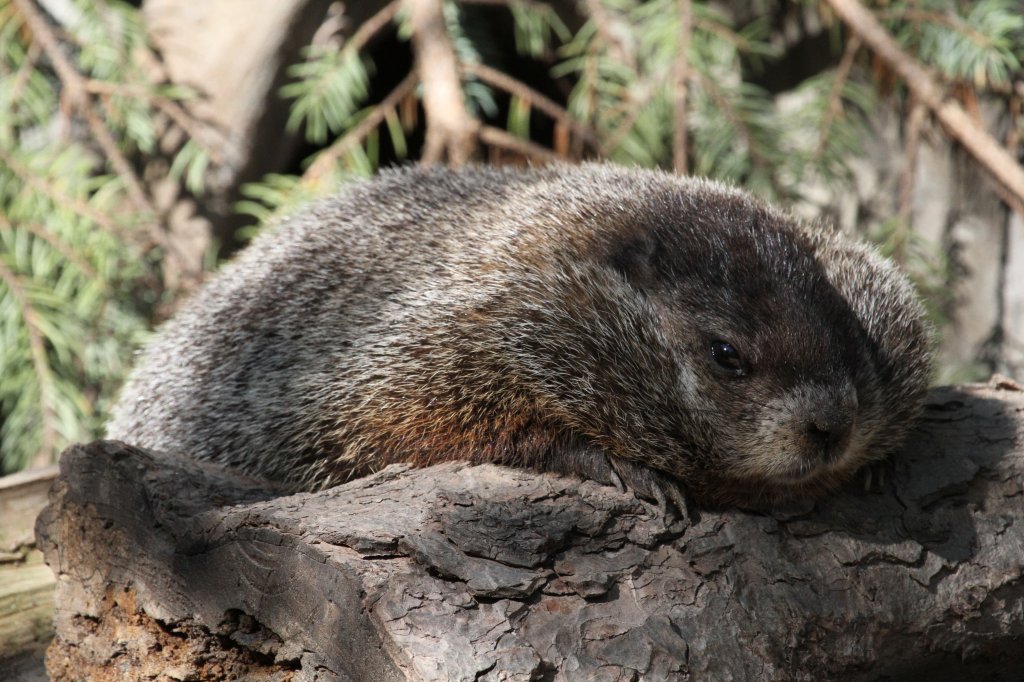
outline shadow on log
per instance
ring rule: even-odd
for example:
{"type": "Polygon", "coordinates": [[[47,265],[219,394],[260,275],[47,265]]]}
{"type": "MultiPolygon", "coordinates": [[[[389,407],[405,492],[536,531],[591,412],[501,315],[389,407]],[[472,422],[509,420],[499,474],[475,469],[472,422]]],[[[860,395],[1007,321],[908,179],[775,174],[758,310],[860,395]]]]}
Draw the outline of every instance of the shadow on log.
{"type": "Polygon", "coordinates": [[[59,579],[55,640],[47,655],[53,679],[222,678],[321,680],[831,679],[1024,680],[1024,394],[1010,382],[933,390],[920,426],[878,493],[853,487],[820,503],[766,513],[703,510],[694,524],[667,524],[654,508],[607,486],[504,468],[453,463],[417,470],[400,467],[320,493],[284,496],[263,484],[208,465],[106,442],[70,448],[37,529],[39,543],[59,579]]]}

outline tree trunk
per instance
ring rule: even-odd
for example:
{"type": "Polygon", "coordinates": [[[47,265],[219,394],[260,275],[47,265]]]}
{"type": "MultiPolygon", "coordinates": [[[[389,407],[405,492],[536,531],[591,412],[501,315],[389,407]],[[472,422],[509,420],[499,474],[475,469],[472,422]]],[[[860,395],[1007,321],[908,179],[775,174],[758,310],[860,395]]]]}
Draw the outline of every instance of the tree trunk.
{"type": "Polygon", "coordinates": [[[1024,391],[1008,381],[933,390],[921,423],[879,492],[864,492],[858,484],[822,502],[762,513],[703,510],[695,522],[669,522],[648,504],[594,483],[497,467],[452,463],[416,470],[399,466],[321,493],[281,496],[269,487],[212,466],[104,441],[71,448],[63,455],[60,476],[37,526],[39,544],[59,579],[55,640],[47,656],[53,679],[173,677],[321,680],[832,679],[1024,680],[1024,391]]]}

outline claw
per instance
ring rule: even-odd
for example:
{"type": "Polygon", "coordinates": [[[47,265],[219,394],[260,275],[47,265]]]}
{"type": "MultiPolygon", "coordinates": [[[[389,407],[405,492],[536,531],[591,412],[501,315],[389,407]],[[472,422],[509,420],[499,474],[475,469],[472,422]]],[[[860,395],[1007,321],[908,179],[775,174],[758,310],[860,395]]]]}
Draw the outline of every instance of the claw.
{"type": "Polygon", "coordinates": [[[879,491],[885,487],[888,481],[888,461],[876,461],[863,468],[863,490],[866,492],[874,492],[879,491]]]}
{"type": "Polygon", "coordinates": [[[669,497],[682,517],[688,517],[689,515],[687,499],[682,489],[679,485],[671,485],[668,487],[669,497]]]}
{"type": "Polygon", "coordinates": [[[616,488],[621,494],[631,490],[636,496],[653,501],[666,519],[677,515],[672,512],[673,507],[681,519],[691,519],[686,497],[677,480],[671,476],[633,461],[610,455],[605,450],[583,442],[573,442],[564,449],[551,452],[543,462],[542,469],[565,474],[579,475],[616,488]]]}
{"type": "Polygon", "coordinates": [[[690,518],[685,495],[677,480],[666,474],[627,460],[613,457],[608,458],[611,467],[635,495],[655,502],[658,508],[666,518],[676,515],[671,512],[674,507],[679,516],[682,520],[690,518]]]}
{"type": "Polygon", "coordinates": [[[609,466],[609,476],[611,483],[620,493],[624,493],[627,491],[626,487],[621,478],[618,474],[614,469],[614,467],[609,466]]]}
{"type": "Polygon", "coordinates": [[[663,517],[667,517],[669,514],[669,508],[668,501],[663,491],[660,486],[654,485],[649,492],[654,496],[657,506],[663,517]]]}

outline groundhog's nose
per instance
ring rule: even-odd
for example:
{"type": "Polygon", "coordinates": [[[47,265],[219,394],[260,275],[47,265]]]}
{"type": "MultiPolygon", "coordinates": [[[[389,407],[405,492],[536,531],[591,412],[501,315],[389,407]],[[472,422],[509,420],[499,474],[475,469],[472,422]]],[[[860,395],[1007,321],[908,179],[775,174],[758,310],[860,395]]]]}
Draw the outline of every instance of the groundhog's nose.
{"type": "Polygon", "coordinates": [[[837,459],[845,449],[851,433],[853,420],[848,412],[841,410],[830,410],[812,416],[805,425],[805,432],[809,443],[808,455],[830,461],[837,459]]]}

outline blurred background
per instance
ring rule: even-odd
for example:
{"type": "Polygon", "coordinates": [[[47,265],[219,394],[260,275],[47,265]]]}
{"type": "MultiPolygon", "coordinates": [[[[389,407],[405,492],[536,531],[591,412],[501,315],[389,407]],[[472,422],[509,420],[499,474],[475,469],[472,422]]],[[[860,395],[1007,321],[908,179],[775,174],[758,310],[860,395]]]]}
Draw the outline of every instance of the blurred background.
{"type": "Polygon", "coordinates": [[[719,0],[563,0],[414,0],[338,2],[327,0],[145,0],[0,0],[0,474],[50,463],[67,443],[95,438],[137,348],[200,282],[266,223],[379,168],[404,163],[536,164],[602,159],[716,178],[742,186],[805,217],[872,240],[904,267],[917,283],[939,332],[936,384],[987,378],[993,372],[1024,377],[1024,183],[1020,139],[1024,129],[1024,7],[1019,0],[719,0]]]}

